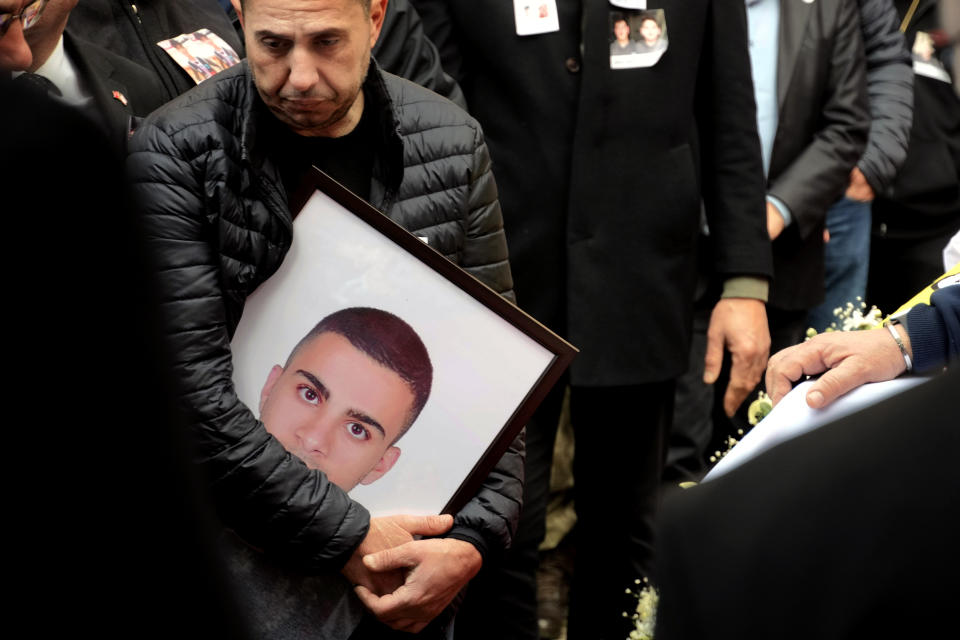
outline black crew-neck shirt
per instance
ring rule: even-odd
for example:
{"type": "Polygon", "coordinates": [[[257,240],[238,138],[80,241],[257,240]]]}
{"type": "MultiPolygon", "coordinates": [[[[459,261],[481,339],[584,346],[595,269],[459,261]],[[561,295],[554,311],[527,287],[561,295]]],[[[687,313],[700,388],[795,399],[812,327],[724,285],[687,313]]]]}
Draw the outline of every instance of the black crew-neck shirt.
{"type": "Polygon", "coordinates": [[[302,136],[296,133],[272,114],[264,104],[259,102],[263,121],[267,123],[264,129],[266,143],[271,150],[270,156],[278,166],[288,199],[293,196],[311,165],[316,166],[365,200],[369,200],[371,179],[377,136],[374,120],[370,115],[369,103],[365,103],[365,107],[359,123],[350,133],[338,138],[302,136]]]}

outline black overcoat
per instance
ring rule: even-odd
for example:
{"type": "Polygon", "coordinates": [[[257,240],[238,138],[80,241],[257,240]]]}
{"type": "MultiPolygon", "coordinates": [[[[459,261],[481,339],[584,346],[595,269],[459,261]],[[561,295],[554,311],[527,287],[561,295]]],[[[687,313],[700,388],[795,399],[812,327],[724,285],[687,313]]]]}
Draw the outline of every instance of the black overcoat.
{"type": "Polygon", "coordinates": [[[673,378],[686,369],[696,269],[696,242],[701,223],[701,195],[710,222],[714,272],[720,275],[769,275],[771,260],[764,219],[764,189],[742,0],[650,0],[649,9],[664,9],[668,50],[652,68],[610,69],[611,15],[618,8],[604,1],[558,0],[560,31],[532,36],[516,36],[513,1],[414,0],[429,34],[440,50],[447,70],[459,80],[472,114],[481,122],[493,157],[520,306],[565,335],[582,350],[572,368],[573,383],[587,385],[637,384],[673,378]]]}

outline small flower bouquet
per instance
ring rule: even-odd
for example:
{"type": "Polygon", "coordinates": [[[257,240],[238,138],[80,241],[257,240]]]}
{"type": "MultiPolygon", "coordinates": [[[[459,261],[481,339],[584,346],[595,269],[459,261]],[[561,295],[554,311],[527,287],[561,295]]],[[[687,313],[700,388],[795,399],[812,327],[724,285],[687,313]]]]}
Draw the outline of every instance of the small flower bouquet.
{"type": "Polygon", "coordinates": [[[627,593],[634,593],[638,599],[634,614],[623,613],[624,617],[631,617],[634,622],[634,628],[630,633],[627,640],[653,640],[656,621],[656,616],[659,599],[659,593],[649,582],[646,578],[635,580],[635,585],[644,585],[637,592],[627,588],[627,593]]]}

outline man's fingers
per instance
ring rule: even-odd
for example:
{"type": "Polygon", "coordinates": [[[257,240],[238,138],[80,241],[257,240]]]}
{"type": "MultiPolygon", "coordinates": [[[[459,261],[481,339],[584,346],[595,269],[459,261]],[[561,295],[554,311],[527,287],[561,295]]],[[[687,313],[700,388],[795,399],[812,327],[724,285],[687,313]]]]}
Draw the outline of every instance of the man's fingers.
{"type": "Polygon", "coordinates": [[[415,553],[416,547],[416,542],[402,545],[364,556],[363,563],[370,571],[379,572],[388,571],[394,569],[412,568],[416,566],[420,560],[419,556],[415,553]]]}
{"type": "Polygon", "coordinates": [[[743,385],[737,385],[731,380],[727,387],[724,397],[724,410],[727,417],[733,417],[739,407],[756,385],[745,386],[743,385]]]}
{"type": "Polygon", "coordinates": [[[410,633],[417,633],[427,626],[428,622],[407,618],[400,618],[394,621],[381,620],[394,630],[410,633]]]}
{"type": "Polygon", "coordinates": [[[378,618],[392,609],[399,606],[405,602],[402,595],[397,592],[388,593],[382,596],[378,596],[374,593],[362,585],[359,585],[354,588],[354,592],[364,605],[378,618]]]}
{"type": "Polygon", "coordinates": [[[705,384],[713,384],[717,379],[721,369],[723,358],[723,342],[722,335],[718,335],[708,330],[703,379],[705,384]]]}
{"type": "Polygon", "coordinates": [[[728,417],[732,417],[737,409],[753,390],[761,378],[763,370],[761,366],[757,366],[757,361],[750,363],[743,362],[739,364],[735,357],[731,370],[730,380],[724,396],[724,411],[728,417]]]}
{"type": "Polygon", "coordinates": [[[848,391],[869,381],[868,377],[865,372],[846,361],[839,366],[826,372],[816,381],[812,385],[806,396],[807,405],[813,408],[818,409],[826,406],[848,391]]]}
{"type": "Polygon", "coordinates": [[[786,372],[787,365],[779,363],[772,358],[768,367],[765,379],[765,383],[766,391],[771,401],[772,405],[776,406],[782,399],[793,387],[793,383],[802,373],[795,378],[786,372]]]}
{"type": "Polygon", "coordinates": [[[767,362],[768,346],[761,350],[751,345],[749,351],[741,351],[733,352],[729,383],[724,396],[724,411],[728,417],[732,417],[737,409],[756,387],[762,377],[767,362]]]}
{"type": "Polygon", "coordinates": [[[437,515],[417,516],[408,515],[394,516],[395,522],[412,534],[419,535],[436,536],[447,532],[453,526],[453,517],[448,514],[437,515]]]}
{"type": "Polygon", "coordinates": [[[803,376],[819,374],[828,368],[824,361],[824,356],[822,340],[818,340],[819,336],[812,340],[787,348],[771,356],[768,364],[765,381],[766,390],[774,407],[793,388],[793,384],[800,380],[803,376]]]}
{"type": "Polygon", "coordinates": [[[409,605],[411,604],[403,591],[396,592],[379,597],[363,586],[357,586],[354,590],[358,598],[380,621],[396,630],[414,633],[419,632],[428,624],[430,620],[422,620],[410,617],[409,605]]]}

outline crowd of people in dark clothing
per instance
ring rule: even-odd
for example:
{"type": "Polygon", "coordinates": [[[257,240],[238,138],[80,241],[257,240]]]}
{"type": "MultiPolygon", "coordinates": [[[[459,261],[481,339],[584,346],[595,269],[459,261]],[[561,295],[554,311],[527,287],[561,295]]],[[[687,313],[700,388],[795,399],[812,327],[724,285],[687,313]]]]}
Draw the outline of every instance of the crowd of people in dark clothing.
{"type": "MultiPolygon", "coordinates": [[[[636,578],[662,585],[658,638],[865,637],[867,633],[935,629],[950,608],[937,582],[959,569],[960,487],[945,456],[959,443],[956,362],[960,356],[960,21],[951,0],[667,0],[642,2],[410,0],[0,0],[0,104],[3,210],[12,222],[7,268],[13,282],[14,359],[26,369],[26,425],[14,429],[10,470],[26,483],[13,502],[25,535],[25,595],[65,607],[30,624],[122,634],[268,638],[542,638],[536,584],[558,425],[567,419],[574,435],[574,530],[567,638],[627,638],[636,578]],[[230,344],[249,296],[278,270],[293,245],[296,191],[312,167],[318,167],[438,252],[580,349],[571,366],[463,507],[453,514],[373,516],[327,470],[274,437],[234,388],[230,344]],[[796,440],[723,478],[662,501],[678,481],[702,479],[718,438],[747,429],[747,405],[764,389],[777,401],[805,376],[821,376],[806,402],[818,408],[860,385],[906,374],[938,378],[865,413],[796,440]],[[805,342],[807,329],[828,330],[838,308],[862,303],[894,317],[863,335],[827,333],[805,342]],[[913,307],[899,307],[935,280],[934,294],[913,307]],[[894,544],[908,547],[878,580],[894,544]],[[917,450],[904,460],[898,428],[917,450]],[[880,619],[899,605],[903,621],[880,619]],[[855,560],[843,551],[866,540],[855,560]]],[[[321,385],[306,400],[326,404],[331,393],[321,385]]]]}

